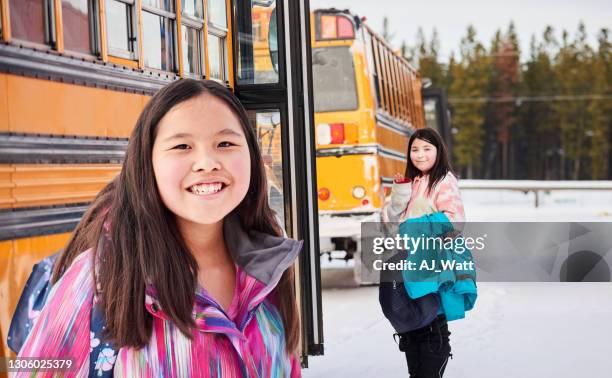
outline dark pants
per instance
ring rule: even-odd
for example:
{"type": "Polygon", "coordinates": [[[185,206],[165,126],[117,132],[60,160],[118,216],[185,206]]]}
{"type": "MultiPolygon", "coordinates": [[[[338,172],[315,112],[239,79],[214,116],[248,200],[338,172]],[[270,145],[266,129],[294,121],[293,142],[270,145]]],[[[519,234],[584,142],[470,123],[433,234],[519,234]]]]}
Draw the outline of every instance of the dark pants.
{"type": "Polygon", "coordinates": [[[411,378],[442,378],[446,365],[450,356],[452,359],[451,348],[449,342],[450,333],[448,329],[448,325],[444,315],[439,315],[431,324],[425,327],[404,333],[399,335],[400,339],[399,344],[400,351],[405,352],[409,373],[411,378]]]}

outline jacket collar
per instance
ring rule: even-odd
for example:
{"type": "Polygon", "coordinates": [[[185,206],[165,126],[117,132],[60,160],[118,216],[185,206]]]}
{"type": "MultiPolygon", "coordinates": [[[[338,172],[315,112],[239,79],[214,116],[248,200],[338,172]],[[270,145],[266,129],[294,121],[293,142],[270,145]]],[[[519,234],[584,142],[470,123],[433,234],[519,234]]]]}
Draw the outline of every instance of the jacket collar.
{"type": "MultiPolygon", "coordinates": [[[[302,248],[303,242],[283,237],[274,236],[260,232],[244,230],[238,216],[232,212],[224,221],[224,235],[226,246],[238,268],[240,286],[238,312],[235,323],[229,320],[227,315],[211,297],[198,289],[193,315],[200,330],[212,332],[219,332],[239,335],[237,328],[241,330],[245,327],[250,317],[251,311],[259,304],[264,301],[277,285],[282,275],[294,262],[302,248]]],[[[154,285],[147,285],[145,303],[147,310],[155,316],[165,319],[169,319],[160,307],[154,285]]]]}
{"type": "Polygon", "coordinates": [[[283,237],[275,236],[256,231],[245,231],[242,226],[239,217],[233,213],[224,219],[224,234],[226,245],[235,263],[240,267],[248,274],[254,277],[265,285],[276,284],[285,270],[292,265],[299,253],[302,247],[303,242],[283,237]]]}
{"type": "Polygon", "coordinates": [[[413,182],[426,181],[429,179],[429,175],[427,173],[426,175],[418,176],[416,176],[413,180],[413,182]]]}

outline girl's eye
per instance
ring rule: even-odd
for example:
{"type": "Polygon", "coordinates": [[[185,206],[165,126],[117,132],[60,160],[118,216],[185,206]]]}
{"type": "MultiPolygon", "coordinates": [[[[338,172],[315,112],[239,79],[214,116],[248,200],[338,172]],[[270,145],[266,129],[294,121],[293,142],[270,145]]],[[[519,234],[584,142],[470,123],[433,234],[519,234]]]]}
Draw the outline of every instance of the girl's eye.
{"type": "Polygon", "coordinates": [[[186,144],[180,144],[176,146],[171,149],[176,149],[183,150],[187,149],[190,147],[186,144]]]}
{"type": "Polygon", "coordinates": [[[236,145],[228,141],[224,141],[219,143],[218,147],[225,148],[233,146],[235,146],[236,145]]]}

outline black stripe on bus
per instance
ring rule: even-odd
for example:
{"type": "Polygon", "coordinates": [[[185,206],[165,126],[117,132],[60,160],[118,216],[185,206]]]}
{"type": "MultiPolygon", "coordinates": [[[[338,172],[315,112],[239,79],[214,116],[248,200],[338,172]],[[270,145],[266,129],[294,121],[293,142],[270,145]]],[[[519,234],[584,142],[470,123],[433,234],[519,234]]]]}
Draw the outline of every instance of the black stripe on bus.
{"type": "Polygon", "coordinates": [[[383,126],[393,130],[407,136],[411,136],[412,132],[409,126],[401,124],[386,116],[380,113],[376,113],[376,121],[380,123],[382,127],[383,126]]]}
{"type": "Polygon", "coordinates": [[[178,78],[177,74],[138,70],[100,61],[90,61],[34,50],[29,48],[0,44],[0,72],[88,86],[141,94],[152,95],[162,87],[178,78]]]}
{"type": "Polygon", "coordinates": [[[123,161],[128,142],[127,138],[110,138],[76,137],[8,133],[0,133],[0,164],[16,164],[39,163],[47,164],[56,163],[64,164],[77,163],[122,163],[123,161]]]}
{"type": "Polygon", "coordinates": [[[384,147],[379,144],[376,145],[352,146],[325,148],[319,148],[316,152],[316,157],[325,157],[332,156],[339,157],[349,155],[364,155],[379,154],[384,157],[406,162],[406,155],[398,151],[384,147]]]}
{"type": "Polygon", "coordinates": [[[72,205],[59,205],[43,207],[19,209],[6,209],[0,210],[0,241],[2,241],[70,232],[74,229],[88,207],[88,204],[81,203],[72,205]]]}

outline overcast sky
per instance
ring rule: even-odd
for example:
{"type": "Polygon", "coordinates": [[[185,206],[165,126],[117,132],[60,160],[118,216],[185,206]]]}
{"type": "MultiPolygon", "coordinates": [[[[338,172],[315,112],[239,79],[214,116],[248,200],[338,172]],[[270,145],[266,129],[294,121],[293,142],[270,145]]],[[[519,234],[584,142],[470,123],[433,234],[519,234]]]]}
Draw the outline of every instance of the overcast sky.
{"type": "Polygon", "coordinates": [[[488,48],[496,30],[500,28],[505,31],[512,19],[515,24],[521,45],[523,61],[528,57],[531,35],[535,33],[539,41],[546,24],[555,27],[557,37],[561,40],[561,29],[567,29],[572,38],[580,21],[585,23],[591,45],[596,46],[596,35],[601,28],[612,29],[612,0],[516,0],[512,1],[490,0],[426,0],[422,1],[402,0],[311,0],[311,9],[334,7],[340,9],[349,9],[360,16],[366,16],[368,24],[378,32],[382,31],[382,20],[385,15],[389,17],[390,31],[395,34],[392,44],[398,49],[403,39],[410,45],[415,44],[418,27],[422,27],[429,41],[433,29],[437,28],[441,43],[441,58],[447,60],[452,49],[457,54],[461,38],[466,34],[467,25],[472,24],[476,28],[478,39],[488,48]]]}

